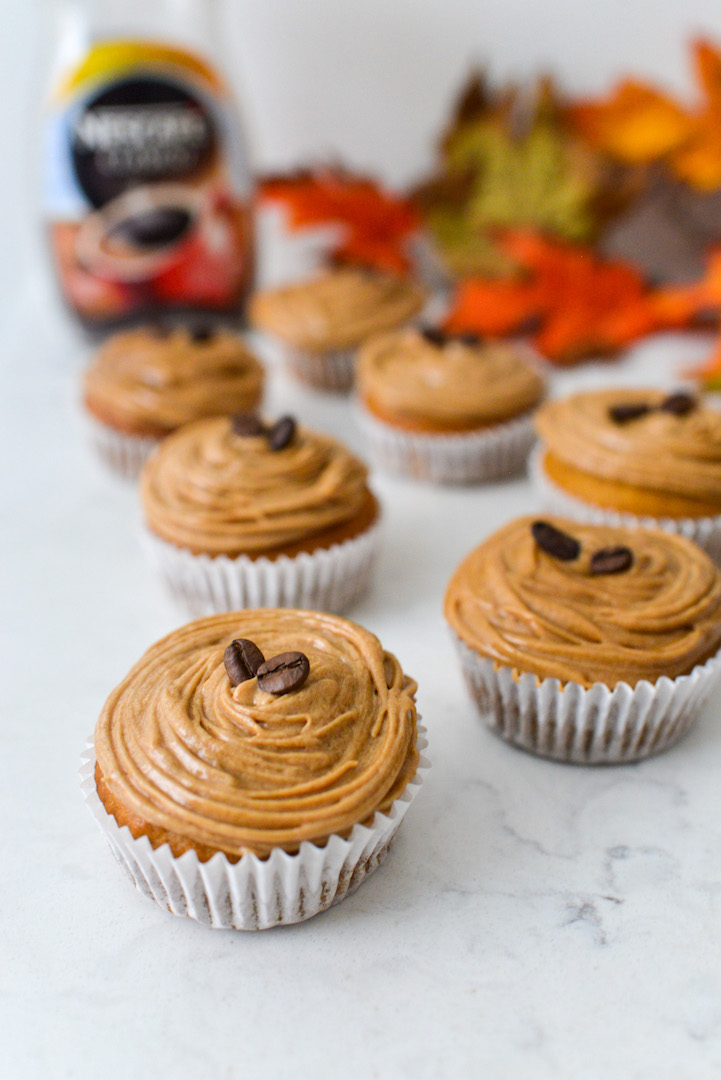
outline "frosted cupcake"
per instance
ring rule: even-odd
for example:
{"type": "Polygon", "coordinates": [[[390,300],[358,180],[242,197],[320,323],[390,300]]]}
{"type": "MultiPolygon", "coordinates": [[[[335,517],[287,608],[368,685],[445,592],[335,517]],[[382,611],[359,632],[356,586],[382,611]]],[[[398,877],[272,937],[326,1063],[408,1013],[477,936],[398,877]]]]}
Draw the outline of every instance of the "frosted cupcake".
{"type": "Polygon", "coordinates": [[[672,745],[685,733],[721,673],[721,574],[706,553],[688,539],[659,530],[599,526],[558,519],[536,520],[526,517],[510,522],[469,554],[456,570],[446,592],[445,609],[471,693],[489,727],[511,743],[544,756],[578,763],[611,763],[638,760],[672,745]]]}
{"type": "Polygon", "coordinates": [[[544,380],[521,348],[507,344],[484,344],[472,336],[448,336],[435,329],[419,330],[408,328],[371,337],[360,349],[357,380],[361,423],[373,455],[381,467],[400,474],[440,483],[471,483],[506,476],[523,469],[534,438],[531,413],[544,394],[544,380]]]}
{"type": "Polygon", "coordinates": [[[419,784],[419,741],[414,684],[374,635],[343,618],[305,611],[261,610],[226,614],[188,624],[151,647],[109,697],[96,725],[93,750],[85,756],[82,773],[86,801],[135,885],[165,909],[217,928],[256,929],[305,920],[349,895],[381,862],[419,784]]]}
{"type": "Polygon", "coordinates": [[[84,401],[95,447],[100,455],[113,469],[129,477],[136,476],[146,457],[166,435],[186,423],[205,417],[255,409],[261,401],[264,378],[262,366],[236,334],[204,325],[188,328],[145,327],[115,334],[100,349],[84,376],[84,401]]]}
{"type": "Polygon", "coordinates": [[[268,425],[251,414],[239,414],[232,418],[215,418],[187,425],[165,439],[146,463],[141,474],[140,491],[150,554],[171,592],[195,614],[262,606],[304,607],[342,612],[366,590],[377,546],[379,506],[367,483],[367,467],[332,437],[298,426],[290,416],[268,425]]]}
{"type": "Polygon", "coordinates": [[[371,334],[403,325],[415,316],[426,301],[426,295],[421,286],[410,280],[382,271],[357,267],[342,267],[326,271],[312,279],[277,289],[261,292],[251,299],[249,317],[254,326],[282,342],[287,364],[300,381],[319,389],[346,392],[353,385],[356,350],[371,334]]]}
{"type": "Polygon", "coordinates": [[[542,444],[533,468],[545,505],[554,512],[591,521],[660,527],[695,540],[717,559],[721,556],[721,414],[687,393],[647,388],[639,389],[621,388],[580,393],[548,402],[538,411],[535,423],[542,444]]]}

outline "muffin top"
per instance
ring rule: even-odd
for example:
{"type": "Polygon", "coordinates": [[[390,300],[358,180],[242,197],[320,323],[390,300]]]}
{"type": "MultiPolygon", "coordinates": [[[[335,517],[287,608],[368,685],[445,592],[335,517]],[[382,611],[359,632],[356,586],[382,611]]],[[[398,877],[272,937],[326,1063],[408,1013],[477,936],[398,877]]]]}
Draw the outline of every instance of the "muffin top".
{"type": "Polygon", "coordinates": [[[201,327],[194,329],[184,328],[143,327],[115,334],[103,346],[84,375],[85,402],[90,412],[100,419],[126,432],[161,436],[192,420],[254,408],[260,401],[264,378],[262,366],[237,335],[224,330],[201,327]]]}
{"type": "Polygon", "coordinates": [[[510,344],[484,344],[474,340],[449,337],[433,332],[406,328],[372,337],[362,347],[359,354],[358,377],[359,392],[369,407],[390,419],[405,420],[444,430],[465,430],[500,422],[528,411],[539,402],[544,390],[544,380],[518,349],[510,344]]]}
{"type": "Polygon", "coordinates": [[[579,393],[545,403],[536,415],[536,428],[547,450],[556,459],[588,474],[640,488],[721,505],[721,413],[700,403],[690,395],[655,389],[618,388],[579,393]]]}
{"type": "Polygon", "coordinates": [[[145,464],[140,478],[140,493],[147,524],[156,535],[193,553],[258,555],[288,546],[349,522],[362,513],[368,502],[367,467],[331,436],[292,425],[291,438],[276,450],[267,434],[237,434],[238,423],[231,418],[219,417],[188,424],[163,440],[145,464]]]}
{"type": "Polygon", "coordinates": [[[539,524],[530,515],[510,522],[464,558],[451,580],[445,597],[445,615],[456,635],[475,651],[517,671],[589,685],[599,682],[609,686],[684,674],[716,652],[721,642],[721,574],[706,553],[689,540],[663,531],[596,526],[550,518],[539,524]]]}
{"type": "Polygon", "coordinates": [[[343,267],[326,271],[312,279],[256,294],[251,300],[249,311],[251,320],[258,328],[276,335],[291,345],[299,348],[319,351],[354,347],[374,332],[397,327],[418,312],[426,298],[421,285],[389,273],[357,267],[343,267]]]}
{"type": "Polygon", "coordinates": [[[376,811],[386,812],[414,775],[417,767],[415,685],[372,633],[343,618],[309,611],[258,609],[204,618],[180,628],[152,646],[108,698],[95,728],[95,753],[104,787],[127,816],[199,848],[220,850],[236,858],[249,851],[263,858],[276,846],[293,853],[304,840],[322,844],[333,834],[346,835],[356,823],[369,823],[376,811]],[[224,652],[234,639],[250,639],[268,659],[291,650],[306,655],[310,673],[301,685],[282,693],[261,689],[255,676],[234,686],[224,663],[224,652]]]}

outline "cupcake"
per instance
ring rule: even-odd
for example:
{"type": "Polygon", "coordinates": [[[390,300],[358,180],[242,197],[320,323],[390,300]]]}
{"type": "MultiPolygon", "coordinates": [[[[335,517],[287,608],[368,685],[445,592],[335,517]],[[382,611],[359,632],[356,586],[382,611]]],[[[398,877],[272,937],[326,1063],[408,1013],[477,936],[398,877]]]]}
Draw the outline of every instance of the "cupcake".
{"type": "Polygon", "coordinates": [[[660,530],[636,529],[525,517],[509,523],[469,554],[456,570],[446,592],[445,609],[471,693],[490,728],[514,745],[556,760],[581,763],[618,763],[641,759],[672,745],[684,734],[721,673],[721,573],[704,551],[683,537],[660,530]]]}
{"type": "Polygon", "coordinates": [[[625,388],[580,393],[546,403],[537,413],[536,426],[541,443],[533,471],[548,510],[582,519],[613,524],[657,526],[693,539],[717,559],[721,556],[721,414],[689,394],[655,389],[631,389],[625,388]]]}
{"type": "Polygon", "coordinates": [[[116,334],[100,349],[84,376],[84,400],[94,443],[99,454],[113,469],[129,477],[137,475],[144,460],[162,438],[182,425],[204,417],[255,409],[261,400],[264,376],[262,366],[236,334],[201,324],[190,328],[143,327],[116,334]]]}
{"type": "Polygon", "coordinates": [[[377,545],[379,504],[368,486],[366,466],[332,437],[299,426],[288,416],[269,426],[250,413],[194,422],[167,437],[147,460],[141,474],[140,491],[150,553],[170,591],[196,615],[249,607],[300,607],[342,612],[366,590],[377,545]]]}
{"type": "Polygon", "coordinates": [[[477,482],[512,474],[523,467],[534,438],[531,413],[544,394],[544,380],[521,348],[510,344],[482,343],[474,336],[450,337],[435,329],[419,330],[407,328],[373,336],[363,345],[359,353],[357,381],[361,423],[378,465],[400,474],[441,483],[464,483],[477,482]]]}
{"type": "Polygon", "coordinates": [[[152,646],[108,698],[95,728],[94,745],[84,756],[82,778],[86,801],[135,885],[165,909],[217,928],[256,929],[305,920],[348,896],[384,859],[392,838],[420,784],[419,736],[415,700],[416,685],[372,633],[341,617],[305,611],[262,609],[214,616],[188,624],[152,646]]]}
{"type": "Polygon", "coordinates": [[[348,391],[353,384],[356,349],[373,333],[398,327],[409,321],[425,303],[426,297],[420,285],[390,273],[358,267],[343,267],[329,270],[310,280],[259,293],[250,301],[249,316],[255,327],[280,340],[283,344],[287,363],[301,382],[323,390],[348,391]]]}

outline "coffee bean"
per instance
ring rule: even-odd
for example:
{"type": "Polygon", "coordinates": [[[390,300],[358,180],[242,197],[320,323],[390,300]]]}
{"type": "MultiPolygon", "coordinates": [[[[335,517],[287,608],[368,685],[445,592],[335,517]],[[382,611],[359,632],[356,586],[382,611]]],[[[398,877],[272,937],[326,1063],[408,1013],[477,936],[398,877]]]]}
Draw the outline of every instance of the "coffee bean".
{"type": "Polygon", "coordinates": [[[581,548],[579,541],[558,529],[550,523],[543,521],[534,521],[531,527],[533,537],[537,545],[548,554],[562,561],[572,561],[578,558],[581,548]]]}
{"type": "Polygon", "coordinates": [[[272,427],[268,433],[269,444],[274,451],[279,451],[285,448],[294,438],[296,431],[296,422],[292,416],[287,415],[280,418],[272,427]]]}
{"type": "Polygon", "coordinates": [[[308,658],[302,652],[292,651],[280,654],[264,662],[258,669],[256,673],[259,688],[265,692],[272,693],[279,696],[301,687],[308,678],[310,667],[308,658]]]}
{"type": "Polygon", "coordinates": [[[233,432],[237,435],[244,437],[255,437],[263,435],[266,431],[265,427],[260,419],[255,413],[247,412],[241,412],[234,415],[231,420],[233,432]]]}
{"type": "Polygon", "coordinates": [[[623,403],[610,407],[608,411],[611,420],[618,424],[624,424],[645,415],[651,411],[651,407],[647,403],[639,402],[637,403],[623,403]]]}
{"type": "Polygon", "coordinates": [[[444,331],[437,327],[423,327],[420,332],[427,342],[437,347],[443,347],[447,341],[447,336],[444,331]]]}
{"type": "Polygon", "coordinates": [[[200,323],[192,326],[189,332],[193,341],[197,343],[206,343],[212,340],[216,335],[216,329],[211,323],[200,323]]]}
{"type": "Polygon", "coordinates": [[[160,206],[132,215],[116,224],[110,231],[110,236],[119,238],[141,249],[159,248],[175,242],[187,231],[192,219],[191,214],[186,210],[176,207],[160,206]]]}
{"type": "Polygon", "coordinates": [[[601,549],[592,555],[590,563],[590,571],[592,575],[612,574],[622,572],[630,568],[633,563],[633,553],[628,547],[622,546],[601,549]]]}
{"type": "Polygon", "coordinates": [[[692,394],[682,391],[671,394],[663,401],[659,407],[660,411],[665,412],[681,417],[686,415],[692,411],[697,405],[697,400],[692,394]]]}
{"type": "Polygon", "coordinates": [[[231,683],[233,687],[253,678],[264,662],[263,654],[256,644],[247,639],[235,639],[224,651],[224,664],[231,683]]]}

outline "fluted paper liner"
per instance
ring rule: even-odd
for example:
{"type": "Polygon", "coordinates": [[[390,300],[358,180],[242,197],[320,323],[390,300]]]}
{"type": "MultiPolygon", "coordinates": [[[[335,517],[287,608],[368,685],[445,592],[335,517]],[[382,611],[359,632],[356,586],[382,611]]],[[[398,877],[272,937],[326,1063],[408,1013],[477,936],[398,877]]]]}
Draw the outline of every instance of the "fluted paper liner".
{"type": "MultiPolygon", "coordinates": [[[[301,922],[340,902],[351,893],[384,861],[391,842],[419,788],[429,763],[421,753],[417,772],[386,815],[377,811],[370,825],[355,825],[347,839],[334,834],[323,847],[304,841],[295,855],[276,848],[266,860],[248,853],[232,864],[221,851],[203,863],[192,850],[175,858],[167,843],[156,849],[145,836],[135,839],[127,826],[119,827],[115,817],[107,812],[96,791],[94,746],[90,739],[81,758],[81,787],[85,802],[105,836],[113,853],[135,886],[150,899],[176,915],[190,917],[213,929],[255,930],[301,922]]],[[[417,741],[419,752],[426,748],[425,729],[419,723],[417,741]]]]}
{"type": "Polygon", "coordinates": [[[143,542],[157,571],[172,595],[195,617],[240,609],[260,607],[305,608],[340,614],[349,608],[367,590],[379,543],[380,524],[376,523],[358,535],[333,546],[291,556],[281,555],[274,559],[195,554],[161,539],[148,529],[143,530],[143,542]]]}
{"type": "Polygon", "coordinates": [[[532,419],[528,414],[475,432],[433,435],[402,430],[379,420],[360,405],[357,410],[358,421],[368,443],[370,454],[378,466],[396,474],[441,484],[470,484],[509,476],[522,470],[535,439],[532,419]]]}
{"type": "Polygon", "coordinates": [[[649,516],[640,516],[627,512],[617,512],[588,503],[563,491],[547,476],[542,463],[543,449],[539,447],[532,456],[530,466],[531,476],[545,508],[548,512],[576,520],[616,527],[641,528],[656,528],[685,537],[695,542],[717,562],[721,562],[721,515],[695,518],[656,518],[649,516]]]}
{"type": "Polygon", "coordinates": [[[317,389],[339,393],[348,393],[354,384],[356,349],[342,349],[317,352],[286,347],[286,364],[300,381],[317,389]]]}
{"type": "Polygon", "coordinates": [[[597,682],[588,689],[576,682],[562,683],[556,678],[541,679],[531,673],[516,673],[508,666],[499,666],[470,647],[453,633],[468,688],[487,726],[509,743],[541,756],[564,762],[579,764],[620,764],[640,760],[662,751],[675,744],[689,729],[721,674],[721,652],[694,668],[691,673],[673,678],[662,676],[654,683],[642,679],[633,686],[621,681],[613,688],[597,682]]]}
{"type": "Polygon", "coordinates": [[[88,415],[85,420],[88,438],[95,453],[109,468],[127,479],[137,478],[145,461],[160,442],[159,438],[151,436],[135,435],[119,431],[88,415]]]}

